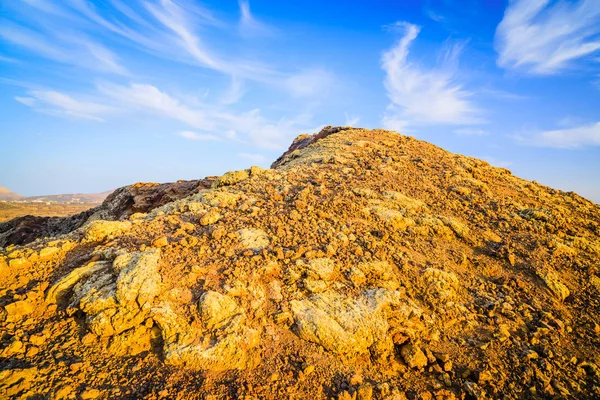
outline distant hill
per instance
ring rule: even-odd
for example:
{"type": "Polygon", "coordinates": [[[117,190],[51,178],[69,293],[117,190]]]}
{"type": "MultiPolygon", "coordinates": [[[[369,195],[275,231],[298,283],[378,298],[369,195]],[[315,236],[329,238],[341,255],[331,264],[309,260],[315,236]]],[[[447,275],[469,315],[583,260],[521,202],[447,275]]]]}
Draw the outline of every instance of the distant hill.
{"type": "Polygon", "coordinates": [[[113,190],[101,193],[81,194],[83,193],[67,194],[44,195],[38,196],[23,196],[3,187],[0,186],[0,201],[23,202],[33,202],[56,203],[60,204],[75,203],[91,203],[98,204],[103,202],[104,200],[113,190]]]}
{"type": "Polygon", "coordinates": [[[37,202],[65,203],[100,203],[113,191],[108,191],[101,193],[83,194],[79,193],[73,194],[60,194],[52,195],[36,196],[32,196],[26,197],[19,199],[20,201],[37,202]]]}
{"type": "Polygon", "coordinates": [[[14,192],[11,191],[1,186],[0,187],[0,200],[4,200],[9,201],[19,200],[23,198],[23,196],[14,192]]]}

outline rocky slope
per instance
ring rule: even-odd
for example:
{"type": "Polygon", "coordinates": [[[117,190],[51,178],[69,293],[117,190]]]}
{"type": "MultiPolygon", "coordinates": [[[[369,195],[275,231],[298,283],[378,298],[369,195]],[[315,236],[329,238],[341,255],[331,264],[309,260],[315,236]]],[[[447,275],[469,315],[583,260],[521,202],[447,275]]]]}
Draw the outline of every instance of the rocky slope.
{"type": "Polygon", "coordinates": [[[61,235],[71,232],[87,223],[97,219],[110,220],[117,220],[124,219],[135,213],[146,212],[175,200],[185,197],[202,189],[210,188],[213,177],[200,180],[188,181],[181,181],[163,184],[149,183],[139,183],[121,188],[109,194],[101,205],[67,217],[47,217],[32,215],[23,216],[4,223],[0,223],[0,246],[6,246],[11,244],[22,245],[43,237],[61,235]]]}
{"type": "Polygon", "coordinates": [[[170,200],[144,202],[144,207],[121,207],[118,193],[105,201],[102,209],[76,221],[62,220],[60,230],[38,229],[26,246],[9,245],[0,251],[0,333],[0,397],[66,398],[305,399],[599,398],[600,296],[600,207],[573,193],[565,193],[514,177],[510,172],[389,131],[329,127],[315,136],[300,136],[269,171],[258,168],[230,172],[170,200]]]}

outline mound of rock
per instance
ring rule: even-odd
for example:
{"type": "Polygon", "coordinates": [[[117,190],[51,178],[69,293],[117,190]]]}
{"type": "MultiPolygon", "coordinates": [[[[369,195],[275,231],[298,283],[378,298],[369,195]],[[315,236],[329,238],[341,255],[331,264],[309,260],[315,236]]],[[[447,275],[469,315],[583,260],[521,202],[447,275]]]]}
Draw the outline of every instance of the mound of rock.
{"type": "Polygon", "coordinates": [[[600,295],[600,207],[572,193],[565,193],[514,177],[508,170],[495,168],[482,161],[450,153],[429,144],[389,131],[328,127],[315,135],[301,135],[269,170],[254,167],[203,180],[160,185],[139,184],[116,190],[99,208],[63,219],[18,219],[0,226],[0,398],[55,398],[330,399],[600,398],[600,295]]]}

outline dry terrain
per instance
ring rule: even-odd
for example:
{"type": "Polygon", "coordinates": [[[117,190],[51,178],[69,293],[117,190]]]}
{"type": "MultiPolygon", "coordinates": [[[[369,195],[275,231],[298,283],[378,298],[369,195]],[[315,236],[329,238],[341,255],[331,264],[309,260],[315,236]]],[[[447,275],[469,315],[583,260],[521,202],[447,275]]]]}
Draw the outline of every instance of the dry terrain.
{"type": "Polygon", "coordinates": [[[7,221],[11,219],[28,215],[39,216],[43,217],[66,216],[76,214],[96,206],[99,204],[97,203],[63,204],[50,204],[34,202],[20,202],[0,201],[0,222],[7,221]]]}
{"type": "Polygon", "coordinates": [[[0,398],[140,399],[477,399],[600,398],[600,207],[586,199],[513,176],[510,171],[393,132],[347,128],[327,128],[315,136],[301,135],[271,169],[251,168],[200,181],[126,187],[114,193],[99,208],[63,220],[0,224],[4,246],[0,251],[0,398]]]}

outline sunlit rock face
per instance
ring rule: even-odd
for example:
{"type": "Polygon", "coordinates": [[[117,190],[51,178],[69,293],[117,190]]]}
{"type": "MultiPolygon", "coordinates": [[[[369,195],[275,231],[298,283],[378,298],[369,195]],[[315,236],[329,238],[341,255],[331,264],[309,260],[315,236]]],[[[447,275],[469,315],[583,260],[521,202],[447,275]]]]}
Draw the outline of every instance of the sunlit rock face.
{"type": "MultiPolygon", "coordinates": [[[[31,240],[0,247],[0,398],[201,398],[332,398],[345,399],[578,397],[600,398],[598,378],[600,207],[574,194],[565,193],[514,177],[510,172],[389,131],[329,127],[315,135],[303,135],[267,170],[255,167],[200,181],[133,185],[118,191],[90,214],[53,220],[58,229],[29,230],[31,240]]],[[[6,228],[14,234],[25,225],[18,223],[6,228]]]]}

